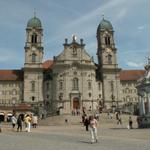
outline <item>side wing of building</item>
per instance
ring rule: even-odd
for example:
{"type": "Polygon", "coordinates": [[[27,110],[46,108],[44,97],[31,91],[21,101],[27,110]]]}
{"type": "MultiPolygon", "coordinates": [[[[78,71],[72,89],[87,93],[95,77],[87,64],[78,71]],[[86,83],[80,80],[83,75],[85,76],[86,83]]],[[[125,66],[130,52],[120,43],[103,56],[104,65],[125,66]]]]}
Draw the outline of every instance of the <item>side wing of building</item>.
{"type": "Polygon", "coordinates": [[[120,92],[122,104],[121,104],[124,109],[129,112],[130,111],[134,111],[133,109],[136,109],[138,102],[138,95],[136,87],[137,85],[137,80],[141,78],[144,75],[145,71],[146,70],[122,70],[120,73],[120,82],[121,86],[119,87],[121,87],[120,92]],[[129,110],[130,107],[132,110],[129,110]]]}

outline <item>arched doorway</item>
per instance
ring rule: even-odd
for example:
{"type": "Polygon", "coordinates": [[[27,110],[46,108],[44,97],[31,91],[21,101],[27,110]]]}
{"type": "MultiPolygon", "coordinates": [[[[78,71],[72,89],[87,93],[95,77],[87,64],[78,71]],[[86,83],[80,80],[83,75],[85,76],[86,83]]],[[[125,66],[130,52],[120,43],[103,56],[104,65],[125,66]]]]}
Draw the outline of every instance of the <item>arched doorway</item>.
{"type": "Polygon", "coordinates": [[[78,97],[74,97],[76,98],[73,98],[73,109],[81,108],[80,107],[79,98],[78,97]]]}
{"type": "Polygon", "coordinates": [[[5,116],[3,112],[0,112],[0,122],[5,121],[5,116]]]}
{"type": "Polygon", "coordinates": [[[11,114],[13,113],[8,113],[7,116],[7,122],[11,122],[11,119],[13,115],[11,114]]]}

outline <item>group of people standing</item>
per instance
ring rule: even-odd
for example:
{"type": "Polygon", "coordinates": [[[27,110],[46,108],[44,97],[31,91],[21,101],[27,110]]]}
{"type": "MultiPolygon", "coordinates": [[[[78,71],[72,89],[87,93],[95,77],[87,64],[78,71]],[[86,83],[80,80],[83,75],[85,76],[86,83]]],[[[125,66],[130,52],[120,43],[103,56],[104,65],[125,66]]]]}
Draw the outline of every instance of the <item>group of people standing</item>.
{"type": "Polygon", "coordinates": [[[27,114],[24,116],[23,117],[20,113],[17,118],[15,114],[11,117],[12,127],[14,131],[16,125],[17,125],[17,129],[18,133],[20,131],[22,131],[23,123],[25,126],[25,130],[26,132],[30,132],[31,130],[31,123],[33,127],[33,128],[37,128],[36,127],[38,123],[38,117],[33,115],[34,116],[27,114]]]}

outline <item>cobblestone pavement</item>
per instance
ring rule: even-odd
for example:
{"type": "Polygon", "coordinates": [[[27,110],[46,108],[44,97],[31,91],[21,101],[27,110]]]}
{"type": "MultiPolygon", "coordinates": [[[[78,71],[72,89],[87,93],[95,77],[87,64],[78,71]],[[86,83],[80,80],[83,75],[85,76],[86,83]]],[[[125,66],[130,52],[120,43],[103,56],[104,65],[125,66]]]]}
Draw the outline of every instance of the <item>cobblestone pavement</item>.
{"type": "Polygon", "coordinates": [[[98,136],[99,138],[98,143],[90,144],[90,133],[85,131],[85,127],[80,123],[82,117],[74,116],[61,116],[51,117],[44,120],[40,121],[40,126],[35,129],[31,129],[30,133],[24,132],[26,131],[20,132],[12,131],[10,124],[3,124],[2,127],[3,131],[0,134],[0,150],[57,150],[92,150],[90,149],[99,150],[150,150],[150,129],[137,129],[136,119],[133,115],[134,129],[128,130],[126,127],[128,123],[128,116],[122,116],[123,125],[117,125],[115,118],[111,119],[108,119],[107,114],[102,114],[100,118],[98,129],[98,136]],[[64,119],[68,118],[68,122],[66,125],[64,119]]]}
{"type": "Polygon", "coordinates": [[[150,129],[137,129],[129,130],[125,128],[123,127],[125,126],[110,126],[106,125],[99,126],[98,132],[99,138],[98,143],[90,144],[90,133],[85,131],[85,128],[81,125],[71,125],[67,124],[69,125],[51,126],[40,126],[36,129],[32,129],[30,133],[24,132],[25,131],[21,132],[12,131],[10,127],[11,126],[6,126],[0,134],[0,150],[55,150],[92,150],[90,149],[99,150],[149,150],[150,146],[150,129]]]}

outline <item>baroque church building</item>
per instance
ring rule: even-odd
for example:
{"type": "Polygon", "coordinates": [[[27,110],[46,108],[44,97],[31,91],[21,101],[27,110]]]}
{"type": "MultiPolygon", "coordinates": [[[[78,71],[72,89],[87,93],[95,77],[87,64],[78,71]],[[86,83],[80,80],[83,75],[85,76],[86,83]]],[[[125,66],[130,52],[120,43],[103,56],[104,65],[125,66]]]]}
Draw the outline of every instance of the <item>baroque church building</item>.
{"type": "Polygon", "coordinates": [[[24,49],[25,59],[23,68],[19,70],[0,70],[0,115],[7,115],[13,112],[12,110],[23,113],[28,112],[33,112],[39,114],[49,114],[54,113],[59,110],[62,113],[70,113],[74,109],[82,109],[83,107],[87,109],[95,110],[101,107],[113,110],[120,109],[124,110],[128,108],[133,109],[137,106],[138,100],[138,96],[136,88],[137,80],[144,75],[145,70],[123,70],[118,66],[117,59],[117,51],[114,36],[114,31],[111,23],[103,18],[97,29],[97,53],[98,63],[96,64],[91,56],[87,53],[83,39],[80,39],[80,42],[77,41],[75,36],[72,37],[72,41],[70,43],[66,38],[63,45],[64,49],[58,56],[54,56],[53,60],[48,60],[43,62],[44,49],[43,44],[43,30],[41,21],[35,16],[28,21],[26,31],[26,40],[24,49]]]}

